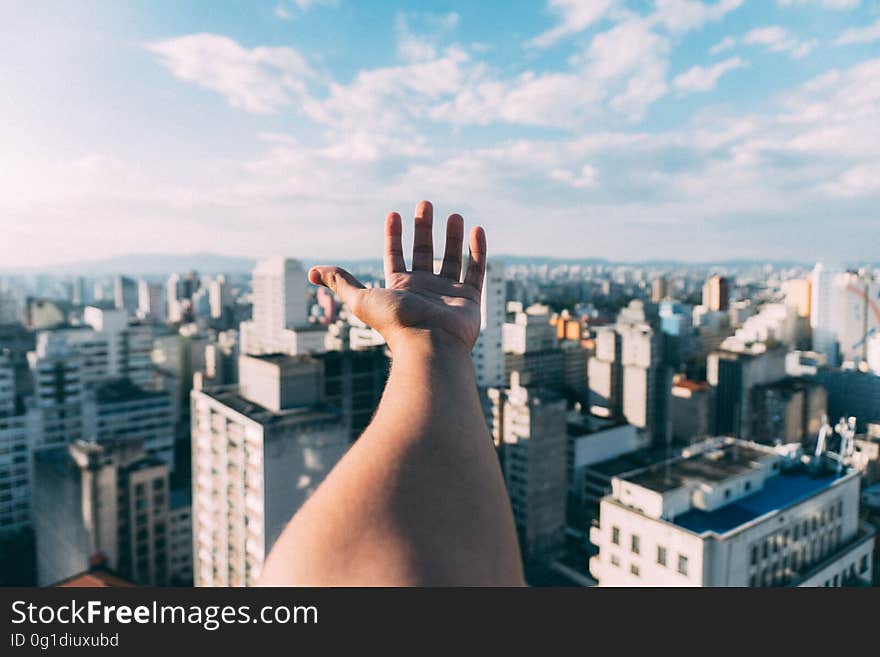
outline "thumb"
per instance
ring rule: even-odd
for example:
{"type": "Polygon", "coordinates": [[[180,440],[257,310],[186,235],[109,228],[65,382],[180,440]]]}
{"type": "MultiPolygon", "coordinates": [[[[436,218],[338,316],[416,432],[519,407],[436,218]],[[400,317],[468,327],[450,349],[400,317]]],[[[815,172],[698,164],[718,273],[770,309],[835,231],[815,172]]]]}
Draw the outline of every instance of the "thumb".
{"type": "Polygon", "coordinates": [[[331,290],[347,305],[357,314],[356,306],[360,291],[364,290],[365,286],[356,278],[346,270],[335,266],[317,266],[310,269],[308,276],[310,282],[316,285],[323,285],[331,290]]]}

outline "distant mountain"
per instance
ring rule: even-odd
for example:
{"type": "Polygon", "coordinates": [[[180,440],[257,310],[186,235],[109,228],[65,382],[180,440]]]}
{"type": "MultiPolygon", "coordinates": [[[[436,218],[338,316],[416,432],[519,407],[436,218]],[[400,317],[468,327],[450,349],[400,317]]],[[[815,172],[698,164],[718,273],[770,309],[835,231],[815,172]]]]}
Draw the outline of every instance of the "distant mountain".
{"type": "MultiPolygon", "coordinates": [[[[202,252],[182,255],[162,254],[132,254],[97,260],[84,261],[52,266],[21,268],[3,268],[0,263],[0,274],[76,274],[88,276],[103,276],[117,274],[133,276],[155,276],[192,270],[208,275],[217,273],[238,274],[250,273],[253,269],[257,259],[202,252]]],[[[811,266],[813,263],[751,259],[734,259],[715,261],[689,262],[658,259],[638,261],[614,261],[597,257],[574,258],[502,254],[490,256],[509,265],[543,265],[552,266],[564,264],[585,266],[606,265],[628,265],[661,268],[705,268],[713,266],[734,269],[743,269],[763,266],[769,264],[778,267],[811,266]]],[[[380,258],[371,258],[346,260],[329,257],[319,261],[308,258],[301,259],[305,266],[320,264],[335,264],[360,272],[381,270],[382,264],[380,258]]]]}

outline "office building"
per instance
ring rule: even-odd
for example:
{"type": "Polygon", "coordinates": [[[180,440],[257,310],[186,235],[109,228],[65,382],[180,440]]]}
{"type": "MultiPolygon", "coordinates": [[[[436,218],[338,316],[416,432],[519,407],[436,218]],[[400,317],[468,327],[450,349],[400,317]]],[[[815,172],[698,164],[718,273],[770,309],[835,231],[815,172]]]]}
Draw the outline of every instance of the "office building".
{"type": "Polygon", "coordinates": [[[116,309],[123,310],[128,315],[134,315],[138,308],[139,302],[139,294],[138,285],[136,281],[125,276],[120,275],[115,277],[114,282],[114,304],[116,309]]]}
{"type": "Polygon", "coordinates": [[[253,295],[253,319],[240,324],[241,353],[255,355],[276,353],[292,355],[321,352],[325,350],[326,326],[309,324],[308,281],[300,261],[281,257],[275,257],[258,262],[254,270],[252,279],[253,295]]]}
{"type": "Polygon", "coordinates": [[[483,388],[505,386],[505,364],[503,344],[503,328],[505,321],[506,289],[504,267],[500,262],[488,261],[481,298],[481,330],[472,353],[478,387],[483,388]]]}
{"type": "Polygon", "coordinates": [[[527,562],[533,560],[549,560],[558,556],[563,546],[567,488],[567,462],[568,440],[566,422],[566,402],[559,394],[552,391],[521,385],[519,373],[513,372],[509,389],[492,388],[488,391],[493,407],[493,431],[496,444],[500,446],[504,474],[523,555],[527,562]]]}
{"type": "Polygon", "coordinates": [[[601,586],[848,586],[870,583],[872,576],[871,554],[874,546],[874,529],[859,521],[859,474],[846,469],[839,473],[835,464],[820,458],[808,463],[797,450],[782,451],[737,439],[718,439],[695,445],[689,453],[613,478],[611,494],[601,500],[599,524],[591,528],[591,541],[599,547],[599,554],[590,560],[590,570],[601,586]]]}
{"type": "Polygon", "coordinates": [[[703,287],[702,296],[702,305],[706,307],[709,311],[715,312],[728,310],[730,298],[730,283],[728,278],[718,275],[712,275],[706,282],[703,287]]]}
{"type": "Polygon", "coordinates": [[[733,435],[749,441],[752,437],[752,389],[757,385],[772,383],[785,378],[786,348],[768,348],[761,343],[738,350],[719,350],[710,354],[707,360],[707,379],[712,389],[713,400],[712,417],[712,433],[716,435],[733,435]]]}
{"type": "Polygon", "coordinates": [[[836,366],[840,363],[837,329],[841,303],[840,278],[841,272],[827,267],[821,263],[817,263],[811,275],[810,323],[812,334],[812,350],[825,355],[829,366],[836,366]]]}
{"type": "Polygon", "coordinates": [[[780,381],[755,386],[752,391],[752,439],[765,444],[798,443],[815,439],[827,414],[827,394],[825,388],[814,381],[796,378],[787,378],[780,381]]]}
{"type": "Polygon", "coordinates": [[[83,396],[82,411],[82,432],[86,440],[101,444],[120,443],[126,441],[138,441],[148,456],[160,459],[173,471],[175,466],[174,444],[175,440],[175,420],[171,397],[169,392],[146,390],[134,384],[129,379],[108,379],[87,390],[83,396]]]}
{"type": "Polygon", "coordinates": [[[289,520],[347,450],[350,437],[342,413],[324,402],[323,366],[314,357],[278,355],[241,356],[239,388],[196,389],[192,391],[193,535],[194,539],[193,565],[195,586],[249,586],[256,581],[267,553],[289,520]]]}
{"type": "Polygon", "coordinates": [[[623,382],[622,369],[622,340],[620,334],[612,327],[600,327],[595,330],[595,353],[588,361],[588,382],[590,393],[589,407],[592,414],[614,418],[622,416],[622,386],[623,382]]]}
{"type": "Polygon", "coordinates": [[[708,382],[690,380],[681,375],[677,375],[673,380],[670,398],[670,423],[671,437],[674,442],[681,444],[689,444],[703,440],[710,436],[710,406],[711,394],[708,382]]]}
{"type": "Polygon", "coordinates": [[[646,431],[658,444],[666,441],[666,427],[670,379],[669,369],[663,364],[661,336],[646,324],[620,327],[622,342],[621,360],[623,373],[622,392],[622,416],[631,424],[646,431]]]}
{"type": "Polygon", "coordinates": [[[138,282],[138,306],[137,315],[140,319],[149,320],[160,324],[165,323],[168,317],[168,303],[165,286],[158,284],[150,283],[144,279],[138,282]]]}
{"type": "Polygon", "coordinates": [[[168,521],[169,489],[169,470],[167,464],[147,455],[136,439],[99,445],[81,440],[69,446],[43,451],[35,455],[33,502],[34,528],[36,537],[38,585],[44,586],[53,584],[86,570],[94,557],[102,558],[112,571],[139,584],[166,585],[169,579],[168,521]]]}

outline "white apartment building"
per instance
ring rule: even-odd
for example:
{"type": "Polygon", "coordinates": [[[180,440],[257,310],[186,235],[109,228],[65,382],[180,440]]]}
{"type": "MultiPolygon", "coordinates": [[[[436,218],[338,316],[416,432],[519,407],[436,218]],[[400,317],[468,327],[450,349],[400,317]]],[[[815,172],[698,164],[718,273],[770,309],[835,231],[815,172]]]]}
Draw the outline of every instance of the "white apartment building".
{"type": "Polygon", "coordinates": [[[102,444],[130,440],[140,441],[147,455],[160,459],[173,471],[175,467],[175,457],[174,448],[176,419],[171,395],[165,391],[149,391],[135,385],[126,379],[109,379],[86,391],[82,402],[82,431],[86,440],[102,444]]]}
{"type": "Polygon", "coordinates": [[[503,327],[505,322],[506,288],[503,264],[488,260],[481,300],[481,331],[472,353],[478,387],[484,388],[505,386],[505,363],[503,347],[503,327]]]}
{"type": "Polygon", "coordinates": [[[566,401],[559,394],[548,390],[532,389],[520,385],[520,372],[514,371],[511,375],[511,384],[509,389],[490,388],[488,392],[493,408],[493,439],[501,448],[503,470],[522,551],[526,559],[543,559],[556,557],[562,546],[564,537],[566,497],[568,486],[567,456],[568,446],[566,401]]]}
{"type": "Polygon", "coordinates": [[[266,355],[240,357],[240,388],[194,389],[191,394],[193,477],[193,565],[195,586],[249,586],[256,581],[269,550],[289,520],[350,446],[348,432],[342,413],[322,403],[323,385],[320,381],[321,365],[307,356],[266,355]]]}
{"type": "Polygon", "coordinates": [[[521,354],[552,349],[558,346],[556,327],[550,323],[550,309],[546,306],[536,304],[522,311],[514,312],[513,322],[506,322],[503,326],[503,348],[505,353],[521,354]]]}
{"type": "Polygon", "coordinates": [[[163,324],[166,320],[168,315],[168,302],[166,289],[163,285],[150,283],[145,280],[140,280],[138,284],[138,309],[137,314],[139,318],[152,320],[163,324]]]}
{"type": "Polygon", "coordinates": [[[285,354],[292,355],[325,352],[326,327],[309,325],[308,282],[305,270],[299,261],[282,257],[274,257],[258,262],[252,275],[253,300],[252,321],[242,322],[240,326],[241,352],[245,354],[285,354]]]}
{"type": "Polygon", "coordinates": [[[731,438],[706,440],[677,457],[613,478],[611,494],[601,500],[598,526],[591,527],[590,539],[600,552],[590,560],[590,570],[601,586],[733,586],[748,587],[789,586],[842,586],[870,582],[874,530],[859,522],[859,473],[844,469],[840,474],[830,461],[810,461],[795,450],[784,451],[731,438]]]}
{"type": "Polygon", "coordinates": [[[841,299],[839,282],[840,272],[826,267],[820,263],[815,266],[811,276],[810,324],[812,329],[812,343],[813,351],[824,354],[829,365],[834,366],[839,365],[837,329],[837,318],[841,303],[841,299]]]}

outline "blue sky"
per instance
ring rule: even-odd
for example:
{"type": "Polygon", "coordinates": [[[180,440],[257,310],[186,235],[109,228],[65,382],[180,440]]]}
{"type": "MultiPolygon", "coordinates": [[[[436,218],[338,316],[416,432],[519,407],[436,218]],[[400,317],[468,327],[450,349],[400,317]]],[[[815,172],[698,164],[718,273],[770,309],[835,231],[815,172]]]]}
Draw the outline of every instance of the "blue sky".
{"type": "Polygon", "coordinates": [[[732,258],[875,260],[880,250],[880,0],[549,0],[545,2],[370,2],[303,0],[264,2],[15,3],[0,9],[0,259],[6,267],[57,263],[129,253],[182,253],[204,251],[261,257],[275,253],[325,259],[373,256],[380,250],[382,217],[392,209],[407,215],[421,197],[433,200],[440,216],[456,210],[487,227],[491,252],[627,259],[669,258],[696,261],[732,258]]]}

